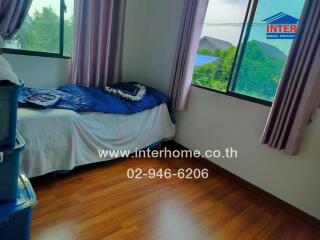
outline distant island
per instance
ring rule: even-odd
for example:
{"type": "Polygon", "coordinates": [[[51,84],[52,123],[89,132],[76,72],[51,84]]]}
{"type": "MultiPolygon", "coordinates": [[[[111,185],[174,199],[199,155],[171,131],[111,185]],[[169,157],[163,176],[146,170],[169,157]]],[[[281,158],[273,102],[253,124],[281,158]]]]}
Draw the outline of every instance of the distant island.
{"type": "MultiPolygon", "coordinates": [[[[237,92],[260,98],[267,100],[272,100],[284,67],[287,56],[276,47],[272,45],[255,40],[252,40],[247,43],[244,57],[241,66],[237,81],[236,88],[237,92]]],[[[231,43],[218,39],[205,36],[200,39],[199,48],[193,75],[193,83],[225,92],[226,91],[231,72],[236,49],[231,43]]]]}

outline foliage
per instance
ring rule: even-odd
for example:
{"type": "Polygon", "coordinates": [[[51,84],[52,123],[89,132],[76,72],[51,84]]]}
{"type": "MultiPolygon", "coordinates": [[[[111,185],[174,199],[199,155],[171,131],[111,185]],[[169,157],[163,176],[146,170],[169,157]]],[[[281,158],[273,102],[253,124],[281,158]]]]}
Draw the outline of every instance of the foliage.
{"type": "Polygon", "coordinates": [[[206,55],[211,56],[216,56],[215,53],[207,48],[203,48],[198,50],[198,54],[206,55]]]}
{"type": "MultiPolygon", "coordinates": [[[[235,91],[247,95],[267,100],[272,100],[276,90],[285,62],[285,58],[271,58],[253,41],[247,43],[244,57],[242,61],[235,88],[235,91]]],[[[228,82],[230,77],[236,49],[235,47],[231,47],[225,50],[221,49],[210,50],[205,48],[198,51],[199,54],[201,54],[219,57],[219,60],[209,63],[194,67],[193,79],[193,83],[225,92],[227,90],[228,82]]]]}
{"type": "MultiPolygon", "coordinates": [[[[32,17],[28,15],[22,27],[12,40],[12,42],[17,42],[21,49],[35,51],[39,51],[57,53],[59,52],[60,34],[60,20],[59,16],[55,13],[51,7],[45,7],[40,11],[36,11],[32,17]]],[[[68,19],[65,19],[65,36],[64,43],[65,55],[71,54],[73,29],[72,30],[73,25],[72,21],[68,19]]]]}
{"type": "Polygon", "coordinates": [[[261,48],[253,42],[248,42],[246,49],[245,55],[242,62],[237,81],[236,87],[236,91],[247,95],[260,98],[271,101],[273,99],[283,69],[285,64],[285,58],[272,58],[267,56],[261,48]]]}
{"type": "Polygon", "coordinates": [[[193,76],[193,83],[215,89],[221,91],[226,91],[228,83],[232,68],[232,65],[236,49],[235,47],[231,47],[224,50],[220,49],[216,49],[212,51],[206,48],[200,49],[197,54],[200,54],[214,56],[218,57],[220,59],[213,62],[205,64],[199,66],[195,66],[193,76]]]}
{"type": "Polygon", "coordinates": [[[67,56],[71,56],[72,52],[73,42],[73,23],[72,19],[65,19],[64,24],[64,55],[67,56]]]}

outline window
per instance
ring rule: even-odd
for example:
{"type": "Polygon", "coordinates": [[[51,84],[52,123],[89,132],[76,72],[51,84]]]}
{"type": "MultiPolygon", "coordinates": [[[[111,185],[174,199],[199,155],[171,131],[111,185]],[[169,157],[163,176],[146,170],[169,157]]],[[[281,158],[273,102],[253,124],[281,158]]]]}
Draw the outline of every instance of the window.
{"type": "Polygon", "coordinates": [[[72,47],[73,23],[73,0],[33,0],[28,14],[21,28],[11,40],[5,41],[4,47],[4,51],[10,53],[26,54],[31,55],[50,56],[57,57],[70,56],[72,47]]]}
{"type": "Polygon", "coordinates": [[[193,77],[193,83],[202,86],[214,89],[219,91],[226,92],[231,75],[232,68],[237,46],[239,42],[248,3],[248,0],[229,1],[223,0],[210,0],[209,2],[198,50],[195,62],[193,77]]]}
{"type": "Polygon", "coordinates": [[[304,2],[303,0],[296,0],[293,5],[291,0],[274,1],[266,0],[259,0],[254,17],[250,32],[247,40],[243,43],[245,47],[241,62],[238,67],[238,72],[235,77],[235,82],[231,89],[238,93],[265,100],[272,101],[274,97],[280,78],[286,62],[293,39],[286,34],[291,34],[290,28],[295,27],[297,22],[294,18],[299,18],[304,2]],[[274,38],[270,33],[268,37],[268,32],[275,32],[274,38]],[[284,38],[279,39],[281,33],[284,38]],[[270,21],[263,21],[269,18],[271,18],[270,21]],[[270,28],[275,27],[274,31],[270,28]],[[285,24],[286,22],[291,24],[285,24]]]}
{"type": "Polygon", "coordinates": [[[207,13],[194,69],[193,83],[211,89],[222,91],[229,95],[241,97],[263,103],[269,104],[273,99],[293,41],[303,6],[305,0],[296,0],[293,5],[291,0],[274,1],[266,0],[214,0],[210,1],[207,13]],[[227,46],[221,44],[221,40],[228,42],[227,46]],[[239,9],[235,12],[233,9],[239,9]]]}
{"type": "Polygon", "coordinates": [[[74,4],[74,0],[65,0],[65,4],[66,10],[65,8],[64,27],[64,40],[63,44],[64,48],[64,55],[67,56],[71,56],[73,41],[73,14],[74,4]]]}

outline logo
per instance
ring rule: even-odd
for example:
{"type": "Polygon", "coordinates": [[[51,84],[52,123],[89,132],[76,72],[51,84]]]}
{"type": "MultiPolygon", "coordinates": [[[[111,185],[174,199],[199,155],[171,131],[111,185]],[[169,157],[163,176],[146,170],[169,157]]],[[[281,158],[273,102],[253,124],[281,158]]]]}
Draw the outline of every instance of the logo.
{"type": "Polygon", "coordinates": [[[267,23],[266,28],[266,38],[269,39],[293,39],[296,37],[297,27],[300,20],[285,13],[281,12],[277,14],[263,20],[263,21],[267,23]]]}

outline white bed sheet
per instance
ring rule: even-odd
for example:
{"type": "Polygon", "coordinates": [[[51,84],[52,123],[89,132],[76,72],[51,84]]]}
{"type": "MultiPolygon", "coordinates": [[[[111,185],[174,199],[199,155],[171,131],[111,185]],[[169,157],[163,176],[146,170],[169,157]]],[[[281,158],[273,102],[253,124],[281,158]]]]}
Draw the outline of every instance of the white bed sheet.
{"type": "Polygon", "coordinates": [[[98,149],[121,149],[133,151],[136,149],[141,149],[161,140],[173,138],[175,134],[175,126],[172,124],[166,104],[163,104],[155,108],[131,115],[117,114],[89,113],[78,113],[69,110],[55,109],[40,110],[23,108],[19,109],[18,114],[18,130],[26,142],[26,148],[21,154],[21,167],[28,177],[40,176],[50,172],[61,170],[70,170],[77,166],[108,160],[112,158],[101,159],[98,153],[98,149]]]}

